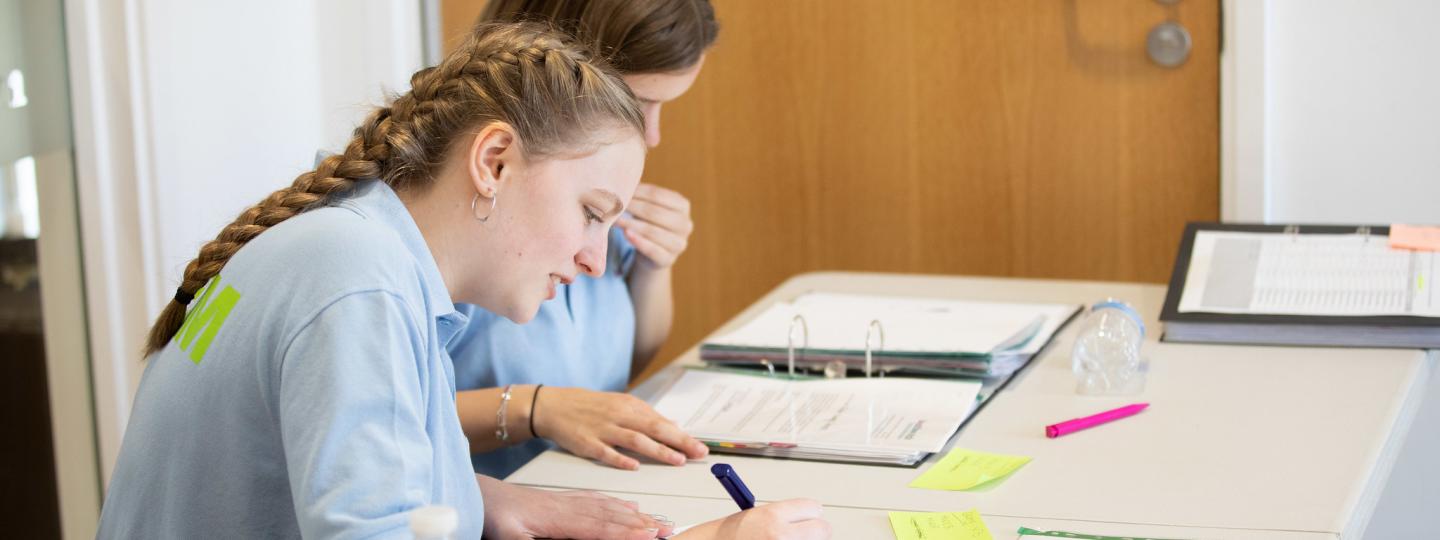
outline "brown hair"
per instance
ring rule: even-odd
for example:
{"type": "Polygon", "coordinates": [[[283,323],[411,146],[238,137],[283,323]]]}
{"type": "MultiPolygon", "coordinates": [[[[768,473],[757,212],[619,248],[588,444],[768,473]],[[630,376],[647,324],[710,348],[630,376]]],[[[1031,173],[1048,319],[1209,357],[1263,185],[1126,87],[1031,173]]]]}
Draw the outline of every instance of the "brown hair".
{"type": "Polygon", "coordinates": [[[489,21],[544,21],[558,26],[609,57],[611,63],[623,74],[677,71],[695,65],[705,51],[715,42],[719,27],[709,0],[491,0],[478,19],[483,23],[489,21]]]}
{"type": "Polygon", "coordinates": [[[207,244],[187,266],[174,300],[169,302],[150,330],[144,353],[146,357],[163,348],[173,338],[185,319],[185,305],[248,241],[286,219],[327,202],[329,197],[363,179],[379,178],[398,190],[427,185],[454,141],[490,123],[502,122],[514,127],[524,156],[542,158],[600,143],[598,138],[619,127],[643,134],[643,118],[634,97],[615,72],[585,46],[544,24],[482,24],[437,66],[419,70],[410,79],[411,90],[372,112],[356,129],[343,153],[324,158],[314,170],[299,175],[290,186],[276,191],[242,213],[207,244]]]}

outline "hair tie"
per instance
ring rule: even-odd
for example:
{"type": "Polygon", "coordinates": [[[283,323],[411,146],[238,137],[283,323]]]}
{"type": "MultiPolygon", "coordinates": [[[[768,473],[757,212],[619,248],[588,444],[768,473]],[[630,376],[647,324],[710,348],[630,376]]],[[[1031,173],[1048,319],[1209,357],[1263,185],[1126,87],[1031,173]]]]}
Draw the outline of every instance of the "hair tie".
{"type": "Polygon", "coordinates": [[[184,291],[182,287],[178,287],[174,296],[174,301],[183,306],[187,305],[192,301],[194,297],[193,293],[188,293],[184,291]]]}

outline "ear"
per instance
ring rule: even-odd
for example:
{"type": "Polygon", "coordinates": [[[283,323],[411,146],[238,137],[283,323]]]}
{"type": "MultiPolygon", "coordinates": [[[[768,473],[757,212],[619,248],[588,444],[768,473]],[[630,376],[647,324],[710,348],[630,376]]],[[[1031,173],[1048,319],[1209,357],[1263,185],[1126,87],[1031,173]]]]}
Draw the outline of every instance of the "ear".
{"type": "Polygon", "coordinates": [[[467,173],[477,193],[486,198],[494,198],[503,180],[508,177],[505,173],[508,167],[518,161],[519,156],[518,139],[512,127],[508,124],[496,122],[486,126],[471,140],[467,156],[467,173]]]}

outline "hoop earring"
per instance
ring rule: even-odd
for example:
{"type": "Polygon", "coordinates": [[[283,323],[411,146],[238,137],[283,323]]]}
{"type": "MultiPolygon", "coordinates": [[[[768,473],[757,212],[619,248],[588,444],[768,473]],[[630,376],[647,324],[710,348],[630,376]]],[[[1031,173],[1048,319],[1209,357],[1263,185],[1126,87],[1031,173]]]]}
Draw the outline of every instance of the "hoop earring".
{"type": "Polygon", "coordinates": [[[494,214],[498,198],[498,191],[494,196],[490,198],[491,202],[489,212],[483,217],[474,214],[475,212],[480,195],[478,191],[472,199],[471,208],[473,217],[481,223],[486,223],[490,217],[494,214]]]}

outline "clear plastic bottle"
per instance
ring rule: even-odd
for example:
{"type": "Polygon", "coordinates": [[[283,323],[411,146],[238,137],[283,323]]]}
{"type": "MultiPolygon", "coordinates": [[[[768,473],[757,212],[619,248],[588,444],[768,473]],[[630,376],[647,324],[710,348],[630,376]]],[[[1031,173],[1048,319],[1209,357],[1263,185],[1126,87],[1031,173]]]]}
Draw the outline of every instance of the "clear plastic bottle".
{"type": "Polygon", "coordinates": [[[1072,352],[1072,365],[1077,381],[1076,393],[1091,395],[1127,395],[1142,392],[1145,382],[1140,351],[1145,334],[1145,327],[1142,319],[1135,309],[1123,301],[1109,298],[1093,305],[1082,322],[1072,352]]]}
{"type": "Polygon", "coordinates": [[[453,540],[453,536],[458,528],[458,515],[455,509],[448,506],[432,505],[418,508],[409,513],[409,525],[411,533],[416,540],[453,540]]]}

